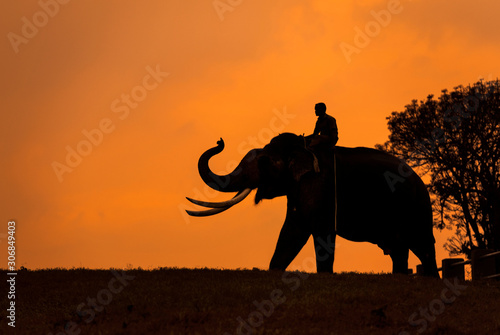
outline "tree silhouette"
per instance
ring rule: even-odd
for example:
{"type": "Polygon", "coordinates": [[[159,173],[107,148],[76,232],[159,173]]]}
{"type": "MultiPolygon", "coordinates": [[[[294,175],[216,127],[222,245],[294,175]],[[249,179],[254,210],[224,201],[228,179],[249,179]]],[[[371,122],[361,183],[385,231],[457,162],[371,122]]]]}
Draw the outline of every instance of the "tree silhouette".
{"type": "Polygon", "coordinates": [[[458,86],[451,92],[444,90],[437,100],[430,94],[425,101],[414,100],[401,112],[393,112],[387,119],[390,132],[389,141],[376,147],[396,155],[425,175],[429,181],[429,189],[433,199],[435,226],[439,229],[455,229],[455,233],[444,246],[452,255],[465,254],[468,258],[473,248],[488,248],[500,251],[500,84],[498,80],[488,82],[480,81],[471,86],[458,86]]]}

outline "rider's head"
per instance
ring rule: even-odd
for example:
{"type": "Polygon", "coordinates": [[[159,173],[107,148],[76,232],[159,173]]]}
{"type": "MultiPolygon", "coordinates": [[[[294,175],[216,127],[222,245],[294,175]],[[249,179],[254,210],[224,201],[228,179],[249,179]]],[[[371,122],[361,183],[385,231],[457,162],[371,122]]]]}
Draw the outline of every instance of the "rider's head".
{"type": "Polygon", "coordinates": [[[324,103],[320,102],[315,105],[315,112],[316,116],[321,116],[325,114],[326,112],[326,105],[324,103]]]}

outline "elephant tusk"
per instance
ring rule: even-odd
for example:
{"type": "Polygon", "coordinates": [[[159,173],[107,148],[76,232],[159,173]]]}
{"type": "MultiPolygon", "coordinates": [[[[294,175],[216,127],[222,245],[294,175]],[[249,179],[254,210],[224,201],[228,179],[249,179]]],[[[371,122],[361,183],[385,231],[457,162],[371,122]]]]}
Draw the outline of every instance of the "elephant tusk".
{"type": "Polygon", "coordinates": [[[186,199],[193,203],[204,207],[213,208],[224,208],[226,209],[240,202],[246,198],[252,190],[248,188],[244,190],[239,192],[230,200],[222,202],[209,202],[201,201],[193,199],[186,197],[186,199]]]}
{"type": "Polygon", "coordinates": [[[200,211],[196,211],[186,210],[187,214],[191,216],[201,217],[214,215],[224,211],[231,207],[229,206],[230,207],[220,208],[213,208],[209,210],[200,211]]]}
{"type": "Polygon", "coordinates": [[[222,212],[228,209],[234,205],[240,202],[247,197],[252,190],[248,188],[244,190],[239,192],[230,200],[222,202],[206,202],[193,199],[186,197],[189,201],[195,204],[205,207],[212,208],[204,211],[196,211],[186,210],[187,213],[192,216],[196,216],[201,217],[214,215],[222,212]]]}

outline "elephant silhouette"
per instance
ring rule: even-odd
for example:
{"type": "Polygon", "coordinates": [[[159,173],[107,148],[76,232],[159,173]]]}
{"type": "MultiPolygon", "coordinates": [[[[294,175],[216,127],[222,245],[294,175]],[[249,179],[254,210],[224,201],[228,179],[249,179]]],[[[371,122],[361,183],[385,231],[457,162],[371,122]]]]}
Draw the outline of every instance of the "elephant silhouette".
{"type": "Polygon", "coordinates": [[[333,272],[335,239],[337,235],[352,241],[374,243],[393,259],[393,273],[408,273],[408,258],[410,249],[421,261],[424,275],[439,277],[435,256],[432,207],[426,186],[417,174],[397,158],[389,154],[375,149],[360,147],[355,148],[323,146],[308,147],[311,138],[283,132],[262,148],[250,150],[243,158],[233,172],[223,176],[213,173],[208,166],[209,159],[224,150],[224,141],[220,139],[216,146],[203,153],[198,162],[199,173],[204,182],[212,188],[221,192],[237,192],[233,199],[223,202],[204,202],[188,198],[191,202],[211,209],[200,211],[186,211],[193,216],[206,216],[223,212],[244,199],[253,189],[257,189],[254,203],[281,196],[287,196],[287,212],[270,265],[270,269],[285,270],[297,255],[312,234],[316,253],[317,272],[333,272]]]}

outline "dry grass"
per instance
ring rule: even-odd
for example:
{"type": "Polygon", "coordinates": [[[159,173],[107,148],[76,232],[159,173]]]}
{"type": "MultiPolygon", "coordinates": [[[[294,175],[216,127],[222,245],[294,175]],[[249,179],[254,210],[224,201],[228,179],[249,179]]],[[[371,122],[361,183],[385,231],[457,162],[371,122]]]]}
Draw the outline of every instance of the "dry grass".
{"type": "MultiPolygon", "coordinates": [[[[331,275],[306,274],[295,272],[286,273],[251,270],[238,271],[170,269],[146,270],[126,270],[125,274],[134,278],[125,280],[126,286],[119,282],[110,270],[97,270],[77,269],[67,270],[18,271],[16,286],[16,334],[251,334],[418,334],[420,330],[427,334],[500,334],[500,281],[460,283],[453,293],[443,280],[403,276],[347,273],[331,275]],[[97,299],[96,311],[91,312],[87,298],[97,299]]],[[[0,321],[0,334],[14,333],[3,312],[0,321]]],[[[0,300],[3,311],[7,304],[7,287],[0,300]]],[[[8,277],[3,270],[3,278],[8,277]]]]}

